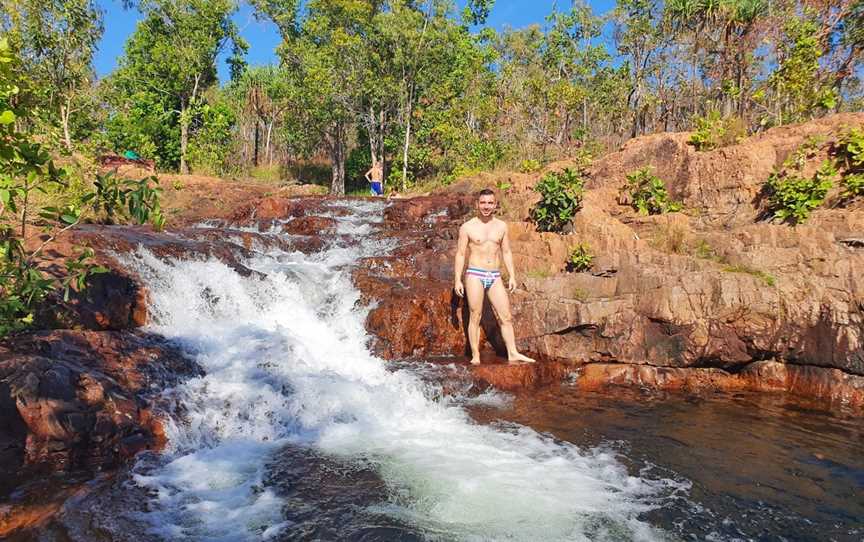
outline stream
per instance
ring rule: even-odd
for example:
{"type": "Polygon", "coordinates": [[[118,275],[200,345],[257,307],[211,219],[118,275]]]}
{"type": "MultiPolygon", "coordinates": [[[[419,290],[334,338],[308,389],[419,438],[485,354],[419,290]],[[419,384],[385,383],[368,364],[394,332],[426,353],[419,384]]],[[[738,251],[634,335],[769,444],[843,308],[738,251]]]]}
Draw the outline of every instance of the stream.
{"type": "MultiPolygon", "coordinates": [[[[579,393],[565,386],[518,397],[476,388],[458,363],[386,363],[372,354],[364,322],[368,312],[351,280],[351,268],[360,258],[387,253],[393,242],[374,235],[383,218],[383,201],[333,201],[337,233],[322,252],[310,255],[261,247],[243,264],[255,272],[247,277],[215,259],[164,261],[143,250],[122,256],[124,264],[141,275],[150,293],[152,323],[147,330],[177,342],[205,373],[165,392],[160,400],[167,422],[168,449],[159,454],[147,453],[99,495],[70,503],[62,529],[68,539],[229,541],[274,540],[593,540],[861,540],[864,511],[864,431],[856,420],[795,408],[776,398],[747,395],[694,399],[625,392],[613,396],[579,393]]],[[[270,235],[283,235],[276,223],[270,235]]]]}

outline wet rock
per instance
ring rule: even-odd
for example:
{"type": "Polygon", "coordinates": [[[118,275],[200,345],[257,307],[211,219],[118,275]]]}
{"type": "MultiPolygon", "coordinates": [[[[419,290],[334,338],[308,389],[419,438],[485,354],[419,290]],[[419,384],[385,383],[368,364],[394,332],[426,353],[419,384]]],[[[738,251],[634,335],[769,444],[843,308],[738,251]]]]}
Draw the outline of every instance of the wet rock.
{"type": "Polygon", "coordinates": [[[385,211],[385,224],[391,227],[407,226],[410,228],[425,227],[429,228],[463,218],[470,214],[474,208],[475,196],[469,194],[454,197],[442,196],[427,196],[393,200],[385,211]]]}
{"type": "Polygon", "coordinates": [[[17,337],[13,352],[7,351],[0,360],[0,404],[7,422],[1,427],[0,441],[10,442],[23,450],[19,467],[41,465],[57,470],[110,467],[142,450],[157,448],[165,442],[160,423],[150,412],[147,395],[198,372],[197,368],[183,357],[179,350],[162,339],[128,332],[56,331],[17,337]]]}
{"type": "Polygon", "coordinates": [[[568,378],[573,371],[572,365],[557,361],[541,360],[535,363],[523,364],[489,363],[470,367],[472,377],[481,382],[500,390],[514,392],[534,389],[560,383],[568,378]]]}
{"type": "Polygon", "coordinates": [[[336,225],[336,220],[328,217],[312,216],[306,216],[293,219],[285,223],[282,227],[282,232],[297,235],[312,236],[315,235],[325,235],[335,229],[336,225]]]}
{"type": "Polygon", "coordinates": [[[819,399],[832,404],[864,408],[864,377],[845,373],[839,370],[820,367],[792,365],[773,361],[760,361],[748,365],[736,374],[715,368],[676,368],[629,364],[612,364],[594,363],[583,365],[575,369],[575,383],[580,390],[596,390],[611,386],[645,387],[652,389],[695,392],[710,391],[730,391],[743,390],[773,392],[788,392],[801,396],[819,399]]]}

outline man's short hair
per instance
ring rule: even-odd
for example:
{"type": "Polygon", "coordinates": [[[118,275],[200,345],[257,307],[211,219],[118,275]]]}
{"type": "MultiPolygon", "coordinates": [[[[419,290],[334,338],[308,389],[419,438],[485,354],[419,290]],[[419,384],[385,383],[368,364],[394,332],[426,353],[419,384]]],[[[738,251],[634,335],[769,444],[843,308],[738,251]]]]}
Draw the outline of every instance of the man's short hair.
{"type": "Polygon", "coordinates": [[[483,188],[485,189],[480,190],[477,196],[478,201],[482,196],[486,196],[490,195],[494,197],[495,197],[495,193],[492,189],[488,188],[483,188]]]}

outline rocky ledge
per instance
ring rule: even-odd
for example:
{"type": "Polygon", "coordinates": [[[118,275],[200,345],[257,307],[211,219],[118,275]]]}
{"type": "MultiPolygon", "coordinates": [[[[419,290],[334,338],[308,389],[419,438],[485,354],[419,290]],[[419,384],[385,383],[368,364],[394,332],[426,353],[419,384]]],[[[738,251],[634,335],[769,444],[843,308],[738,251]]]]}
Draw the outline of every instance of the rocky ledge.
{"type": "MultiPolygon", "coordinates": [[[[368,259],[356,273],[356,282],[367,297],[377,302],[366,324],[378,338],[377,351],[387,359],[464,354],[467,309],[452,292],[452,261],[458,224],[470,216],[473,192],[504,181],[511,186],[501,197],[502,213],[509,223],[520,289],[511,297],[519,346],[545,360],[533,369],[508,366],[474,369],[478,378],[506,389],[546,382],[550,373],[571,375],[582,389],[616,384],[684,390],[737,389],[784,391],[823,399],[833,404],[864,406],[864,248],[848,240],[864,238],[864,211],[856,204],[816,211],[806,225],[794,227],[767,221],[758,193],[771,171],[809,137],[818,134],[830,139],[852,124],[864,124],[864,115],[841,115],[800,126],[772,130],[732,147],[701,154],[686,143],[688,134],[661,134],[635,140],[591,166],[584,203],[565,234],[538,233],[526,218],[537,197],[531,189],[539,176],[483,177],[451,187],[445,194],[393,202],[386,214],[385,229],[400,240],[400,247],[391,255],[368,259]],[[673,197],[684,202],[685,212],[643,218],[619,200],[625,173],[649,165],[665,180],[673,197]],[[588,272],[567,273],[565,262],[571,246],[587,242],[597,258],[588,272]],[[550,363],[567,366],[567,371],[545,367],[550,363]]],[[[494,316],[487,306],[482,327],[491,347],[503,354],[494,316]]],[[[559,169],[572,164],[560,163],[548,169],[559,169]]]]}

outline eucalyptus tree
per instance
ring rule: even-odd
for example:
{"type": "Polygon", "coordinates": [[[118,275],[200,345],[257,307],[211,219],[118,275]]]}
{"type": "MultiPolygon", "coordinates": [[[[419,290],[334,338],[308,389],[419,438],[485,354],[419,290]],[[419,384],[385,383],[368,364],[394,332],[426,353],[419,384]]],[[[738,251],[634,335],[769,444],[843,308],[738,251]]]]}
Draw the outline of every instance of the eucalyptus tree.
{"type": "Polygon", "coordinates": [[[366,67],[368,60],[367,41],[373,18],[382,5],[376,0],[309,0],[304,17],[296,25],[296,31],[283,35],[283,40],[278,49],[283,68],[289,72],[300,92],[295,98],[305,119],[304,132],[318,132],[331,158],[332,168],[331,193],[341,195],[345,190],[345,161],[348,153],[349,131],[356,119],[356,112],[361,108],[364,79],[368,74],[366,67]]]}
{"type": "Polygon", "coordinates": [[[94,54],[103,32],[103,13],[93,0],[4,0],[0,5],[0,27],[12,40],[20,55],[25,77],[30,78],[32,88],[38,89],[45,106],[55,113],[63,134],[63,142],[68,152],[73,149],[71,118],[86,106],[85,96],[92,88],[94,76],[92,64],[94,54]]]}
{"type": "Polygon", "coordinates": [[[630,135],[634,137],[645,132],[647,108],[646,99],[649,84],[648,79],[654,62],[662,59],[656,58],[666,45],[662,23],[662,8],[657,0],[619,0],[613,13],[614,29],[613,34],[619,55],[625,58],[630,72],[631,87],[628,97],[628,105],[632,110],[633,117],[630,135]]]}
{"type": "Polygon", "coordinates": [[[179,132],[179,166],[181,173],[189,173],[187,154],[189,142],[189,129],[198,106],[202,105],[202,96],[205,90],[217,82],[216,59],[229,45],[233,45],[233,54],[229,61],[232,66],[232,73],[236,74],[242,65],[242,57],[247,47],[231,17],[237,6],[233,0],[141,0],[137,6],[144,16],[127,42],[124,55],[120,60],[120,68],[112,75],[113,95],[122,101],[126,97],[146,95],[168,108],[168,112],[176,116],[176,127],[179,132]]]}

